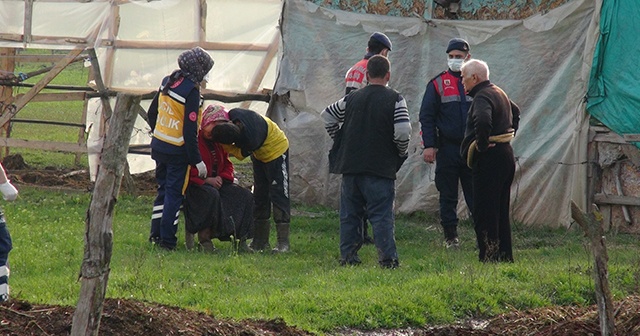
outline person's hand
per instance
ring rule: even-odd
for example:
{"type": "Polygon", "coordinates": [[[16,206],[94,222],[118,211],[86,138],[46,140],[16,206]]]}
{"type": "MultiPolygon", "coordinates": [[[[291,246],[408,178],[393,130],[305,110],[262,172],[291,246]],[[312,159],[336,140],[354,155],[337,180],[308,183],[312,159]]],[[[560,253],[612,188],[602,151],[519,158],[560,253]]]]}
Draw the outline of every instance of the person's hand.
{"type": "Polygon", "coordinates": [[[200,161],[197,165],[196,163],[196,167],[198,171],[198,176],[203,179],[205,179],[207,175],[207,168],[204,162],[202,161],[200,161]]]}
{"type": "Polygon", "coordinates": [[[13,201],[17,198],[18,194],[18,190],[11,184],[9,180],[8,179],[6,183],[0,184],[0,191],[3,195],[4,200],[9,201],[13,201]]]}
{"type": "Polygon", "coordinates": [[[209,177],[205,179],[205,183],[206,183],[212,186],[216,189],[220,189],[222,185],[223,181],[221,177],[219,176],[215,176],[217,177],[209,177]]]}
{"type": "Polygon", "coordinates": [[[425,148],[423,151],[423,160],[427,163],[433,163],[435,160],[436,149],[432,147],[428,148],[425,148]]]}

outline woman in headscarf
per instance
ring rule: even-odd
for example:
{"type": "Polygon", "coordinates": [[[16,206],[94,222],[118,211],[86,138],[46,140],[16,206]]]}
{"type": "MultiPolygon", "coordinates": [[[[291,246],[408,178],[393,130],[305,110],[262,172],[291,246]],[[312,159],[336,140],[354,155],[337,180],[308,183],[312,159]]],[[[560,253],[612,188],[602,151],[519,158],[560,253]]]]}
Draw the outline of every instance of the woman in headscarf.
{"type": "Polygon", "coordinates": [[[231,241],[239,243],[236,247],[239,252],[252,252],[245,240],[252,238],[253,218],[253,197],[252,193],[234,182],[234,167],[227,152],[220,143],[212,142],[211,131],[217,124],[229,122],[228,112],[221,105],[209,105],[204,111],[198,141],[200,153],[208,171],[205,178],[199,178],[197,168],[191,167],[189,184],[185,196],[184,210],[187,235],[198,233],[199,248],[206,252],[214,252],[215,248],[211,240],[215,238],[224,241],[231,241]]]}
{"type": "Polygon", "coordinates": [[[203,178],[206,174],[207,170],[199,152],[197,136],[200,122],[200,84],[213,66],[214,61],[206,51],[199,47],[195,47],[180,54],[178,58],[179,68],[163,79],[161,85],[148,110],[149,123],[152,129],[153,135],[151,142],[151,156],[156,162],[156,178],[158,185],[157,197],[154,202],[151,224],[150,242],[166,250],[175,250],[177,243],[177,225],[179,212],[186,186],[188,170],[190,166],[195,167],[203,178]]]}

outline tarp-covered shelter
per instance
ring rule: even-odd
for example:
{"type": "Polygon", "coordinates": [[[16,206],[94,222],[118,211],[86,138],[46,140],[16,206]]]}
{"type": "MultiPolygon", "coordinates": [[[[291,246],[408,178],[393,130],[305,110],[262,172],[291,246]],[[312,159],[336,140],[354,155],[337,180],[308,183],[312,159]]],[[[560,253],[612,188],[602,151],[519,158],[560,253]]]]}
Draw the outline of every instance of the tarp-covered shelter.
{"type": "MultiPolygon", "coordinates": [[[[612,129],[621,133],[639,133],[636,106],[640,98],[635,86],[632,59],[625,56],[625,45],[635,50],[636,19],[640,4],[614,0],[565,0],[562,5],[519,20],[458,20],[430,19],[422,1],[403,2],[409,12],[420,6],[425,15],[401,16],[367,14],[325,7],[326,1],[284,0],[200,0],[56,2],[43,1],[0,1],[0,47],[72,49],[77,46],[95,49],[106,90],[146,92],[156,89],[160,79],[174,68],[176,56],[185,49],[198,44],[210,51],[216,61],[208,88],[217,91],[254,93],[263,88],[274,88],[270,106],[254,104],[250,107],[267,113],[285,129],[291,144],[291,197],[294,202],[338,206],[339,177],[328,173],[327,155],[331,142],[319,117],[320,111],[344,94],[344,77],[346,70],[364,55],[368,36],[375,31],[385,32],[393,41],[391,86],[401,92],[408,102],[414,132],[410,146],[410,156],[398,174],[396,208],[397,212],[437,211],[437,191],[434,184],[434,166],[422,162],[418,112],[427,81],[446,68],[445,45],[451,37],[461,37],[470,41],[472,57],[487,61],[491,71],[491,80],[503,88],[522,109],[522,121],[513,145],[518,161],[512,192],[513,219],[528,224],[556,226],[567,226],[570,222],[570,200],[586,207],[588,163],[587,150],[589,119],[586,108],[612,129]],[[624,85],[615,82],[624,77],[624,85]]],[[[479,11],[484,3],[518,5],[518,1],[466,1],[463,6],[479,11]]],[[[143,143],[149,140],[142,123],[134,143],[143,143]]],[[[130,160],[132,171],[150,164],[130,160]]]]}
{"type": "Polygon", "coordinates": [[[283,38],[283,54],[275,94],[288,95],[287,100],[280,100],[282,115],[286,116],[288,133],[292,143],[291,162],[292,198],[312,203],[337,204],[338,179],[328,173],[326,154],[332,142],[325,133],[319,114],[327,105],[340,98],[344,91],[343,78],[346,70],[364,55],[368,35],[375,31],[384,31],[394,43],[390,57],[392,64],[390,86],[401,92],[408,101],[414,132],[410,147],[410,156],[398,174],[396,207],[399,212],[437,211],[437,191],[433,182],[434,166],[422,162],[418,118],[420,103],[428,80],[446,68],[446,44],[451,37],[461,37],[470,41],[472,57],[487,61],[491,71],[491,80],[505,89],[512,99],[520,105],[523,113],[519,131],[513,143],[518,162],[512,195],[513,218],[518,221],[555,226],[570,223],[570,200],[585,204],[586,164],[586,151],[588,119],[583,101],[586,91],[594,45],[598,37],[599,5],[591,0],[575,0],[541,15],[535,15],[524,20],[474,21],[431,20],[427,22],[421,18],[403,18],[360,14],[323,8],[302,0],[285,1],[282,24],[283,38]]]}

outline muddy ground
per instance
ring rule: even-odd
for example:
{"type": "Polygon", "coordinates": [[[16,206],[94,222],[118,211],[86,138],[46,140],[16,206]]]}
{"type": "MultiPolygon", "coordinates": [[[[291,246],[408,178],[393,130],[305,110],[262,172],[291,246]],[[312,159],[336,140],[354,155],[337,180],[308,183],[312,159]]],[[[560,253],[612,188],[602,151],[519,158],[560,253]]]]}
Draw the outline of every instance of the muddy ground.
{"type": "MultiPolygon", "coordinates": [[[[149,335],[247,335],[314,335],[295,326],[288,325],[280,319],[268,320],[248,320],[236,321],[221,319],[202,313],[180,308],[133,300],[107,299],[104,304],[99,335],[124,335],[128,336],[149,335]]],[[[557,336],[600,335],[596,306],[585,307],[552,307],[523,311],[515,311],[488,319],[471,320],[444,326],[425,326],[411,329],[362,331],[350,329],[342,329],[329,333],[333,335],[417,336],[438,335],[444,336],[497,335],[550,335],[557,336]]],[[[0,335],[22,336],[27,335],[69,335],[75,307],[48,305],[38,305],[15,300],[0,304],[0,335]]],[[[10,179],[18,185],[33,185],[64,190],[89,191],[93,190],[93,183],[89,181],[89,174],[86,170],[32,169],[18,156],[8,156],[3,161],[10,179]]],[[[615,312],[617,335],[640,335],[640,296],[634,296],[615,303],[615,312]]],[[[153,194],[155,190],[154,176],[152,172],[132,176],[132,192],[139,194],[153,194]]],[[[244,177],[240,180],[250,184],[250,171],[238,171],[244,177]]]]}

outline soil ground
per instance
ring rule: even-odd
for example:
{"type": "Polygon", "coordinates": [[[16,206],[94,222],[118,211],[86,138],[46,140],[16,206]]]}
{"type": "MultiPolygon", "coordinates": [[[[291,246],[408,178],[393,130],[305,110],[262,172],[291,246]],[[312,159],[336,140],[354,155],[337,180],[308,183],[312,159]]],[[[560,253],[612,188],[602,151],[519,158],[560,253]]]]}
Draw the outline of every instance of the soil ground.
{"type": "MultiPolygon", "coordinates": [[[[100,335],[124,335],[128,336],[149,335],[244,335],[279,335],[292,336],[313,334],[293,326],[288,326],[283,320],[248,320],[236,321],[218,318],[202,313],[180,308],[133,300],[107,299],[104,304],[99,331],[100,335]]],[[[455,335],[459,336],[498,335],[543,335],[566,336],[600,334],[597,307],[561,307],[557,306],[524,311],[515,311],[484,320],[470,320],[446,326],[428,326],[397,330],[383,330],[363,331],[351,329],[335,330],[332,335],[407,336],[455,335]]],[[[33,304],[14,299],[0,304],[0,335],[22,336],[27,335],[69,335],[75,307],[33,304]]],[[[17,185],[34,185],[66,190],[87,191],[93,190],[93,183],[89,181],[89,173],[83,170],[30,169],[19,155],[6,157],[3,162],[10,179],[17,185]]],[[[640,296],[632,296],[615,303],[616,335],[640,335],[640,296]]],[[[152,194],[156,191],[153,172],[132,176],[133,192],[140,194],[152,194]]],[[[239,179],[250,185],[250,173],[239,171],[247,177],[239,179]]]]}

